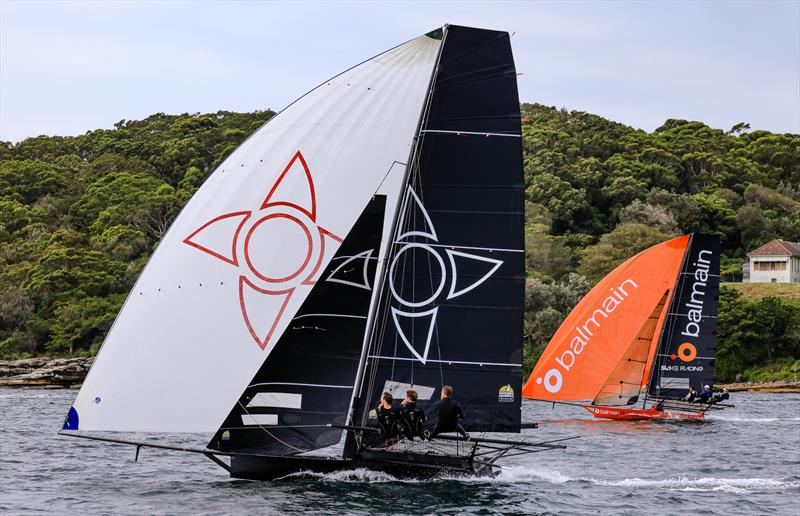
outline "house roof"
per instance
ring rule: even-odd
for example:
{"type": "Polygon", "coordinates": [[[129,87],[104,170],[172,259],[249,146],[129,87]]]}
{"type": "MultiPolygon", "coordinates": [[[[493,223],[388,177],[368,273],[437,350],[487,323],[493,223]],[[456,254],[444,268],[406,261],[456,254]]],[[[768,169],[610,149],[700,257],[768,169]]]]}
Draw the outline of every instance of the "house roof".
{"type": "Polygon", "coordinates": [[[748,253],[748,257],[769,256],[800,256],[800,243],[785,241],[780,239],[776,239],[748,253]]]}

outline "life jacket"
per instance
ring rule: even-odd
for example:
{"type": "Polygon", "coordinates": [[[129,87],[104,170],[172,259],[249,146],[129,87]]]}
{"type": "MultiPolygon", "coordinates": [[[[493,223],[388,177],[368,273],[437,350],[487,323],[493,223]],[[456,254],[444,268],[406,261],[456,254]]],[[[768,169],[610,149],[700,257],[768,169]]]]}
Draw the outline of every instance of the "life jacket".
{"type": "Polygon", "coordinates": [[[416,403],[406,405],[400,410],[403,417],[404,431],[404,435],[415,436],[421,436],[423,431],[423,427],[425,420],[425,412],[421,409],[417,407],[416,403]]]}
{"type": "Polygon", "coordinates": [[[379,406],[376,410],[377,421],[381,430],[383,437],[389,438],[394,437],[398,434],[397,423],[397,416],[395,408],[385,409],[379,406]]]}

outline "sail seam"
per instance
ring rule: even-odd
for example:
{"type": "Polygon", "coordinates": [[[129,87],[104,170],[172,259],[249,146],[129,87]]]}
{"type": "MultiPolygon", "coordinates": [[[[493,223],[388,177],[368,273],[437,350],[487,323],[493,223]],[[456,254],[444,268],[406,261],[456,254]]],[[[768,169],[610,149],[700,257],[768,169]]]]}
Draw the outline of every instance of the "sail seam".
{"type": "Polygon", "coordinates": [[[351,389],[354,387],[352,385],[348,386],[344,385],[337,385],[315,384],[303,383],[281,382],[267,382],[263,383],[258,383],[249,385],[247,389],[261,386],[280,385],[299,386],[310,387],[333,388],[351,389]]]}
{"type": "MultiPolygon", "coordinates": [[[[435,244],[426,242],[425,246],[426,245],[430,247],[436,247],[450,249],[464,249],[485,251],[492,252],[496,251],[499,252],[508,252],[523,253],[526,251],[523,249],[495,248],[487,247],[482,247],[466,246],[447,244],[435,244]]],[[[400,241],[395,241],[394,244],[400,244],[405,243],[400,241]]]]}
{"type": "Polygon", "coordinates": [[[362,319],[366,319],[366,316],[357,315],[349,314],[343,314],[321,313],[314,313],[310,314],[306,314],[297,316],[292,320],[296,320],[301,318],[310,317],[334,317],[349,318],[362,319]]]}
{"type": "MultiPolygon", "coordinates": [[[[506,363],[484,362],[474,362],[450,360],[438,360],[428,359],[426,362],[450,364],[469,365],[494,366],[508,366],[521,367],[522,363],[506,363]]],[[[409,358],[392,356],[371,355],[367,358],[391,360],[416,361],[418,360],[415,358],[409,358]]]]}
{"type": "Polygon", "coordinates": [[[477,135],[489,137],[490,136],[508,137],[517,138],[521,138],[521,134],[513,134],[490,132],[475,132],[471,131],[449,130],[423,130],[419,133],[438,133],[445,134],[468,135],[477,135]]]}

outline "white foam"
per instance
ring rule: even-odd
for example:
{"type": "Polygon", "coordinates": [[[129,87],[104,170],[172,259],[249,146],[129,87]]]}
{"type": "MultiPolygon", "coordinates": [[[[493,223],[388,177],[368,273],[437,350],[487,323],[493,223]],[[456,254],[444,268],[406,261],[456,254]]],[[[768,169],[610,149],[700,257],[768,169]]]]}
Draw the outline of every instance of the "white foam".
{"type": "Polygon", "coordinates": [[[785,481],[767,478],[720,478],[706,477],[693,479],[685,476],[661,480],[655,480],[635,478],[615,481],[608,481],[596,480],[592,482],[598,485],[625,487],[639,487],[660,488],[670,490],[695,491],[726,491],[740,493],[747,493],[755,491],[767,491],[800,488],[800,481],[785,481]]]}
{"type": "Polygon", "coordinates": [[[343,470],[327,473],[322,473],[310,471],[302,471],[281,477],[281,479],[298,479],[309,478],[323,481],[340,482],[355,482],[372,483],[395,482],[409,482],[406,480],[401,480],[393,476],[383,472],[375,471],[365,468],[358,468],[350,470],[343,470]]]}
{"type": "Polygon", "coordinates": [[[545,468],[511,467],[503,468],[498,476],[493,478],[469,478],[464,481],[513,483],[537,481],[543,481],[554,484],[563,484],[569,482],[584,482],[599,486],[616,487],[648,488],[683,491],[719,491],[743,494],[759,491],[776,491],[800,488],[800,480],[792,480],[788,481],[769,478],[716,478],[710,477],[692,478],[685,476],[663,479],[653,479],[631,478],[616,480],[597,479],[593,478],[570,477],[558,471],[545,468]]]}
{"type": "Polygon", "coordinates": [[[707,415],[706,418],[708,420],[732,422],[756,422],[760,423],[771,422],[795,422],[800,421],[799,417],[791,418],[747,418],[732,416],[727,416],[707,415]]]}

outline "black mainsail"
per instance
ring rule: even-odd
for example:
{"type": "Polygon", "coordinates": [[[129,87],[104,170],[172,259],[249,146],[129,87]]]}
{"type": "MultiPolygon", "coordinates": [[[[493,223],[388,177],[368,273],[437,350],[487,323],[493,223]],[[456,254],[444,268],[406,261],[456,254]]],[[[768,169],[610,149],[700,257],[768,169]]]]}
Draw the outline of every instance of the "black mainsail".
{"type": "Polygon", "coordinates": [[[524,190],[519,106],[515,70],[508,33],[448,25],[427,110],[423,115],[416,156],[412,157],[406,191],[386,266],[358,401],[354,422],[369,424],[369,408],[384,390],[400,396],[412,385],[420,394],[420,405],[427,410],[432,423],[437,417],[432,409],[442,385],[451,384],[466,413],[465,427],[474,431],[518,432],[520,428],[523,300],[524,296],[524,190]]]}
{"type": "Polygon", "coordinates": [[[707,385],[714,386],[714,364],[717,341],[716,336],[720,265],[720,241],[718,236],[693,233],[675,285],[674,294],[662,328],[662,333],[653,363],[647,395],[658,398],[679,398],[685,395],[690,386],[698,390],[707,385]]]}

